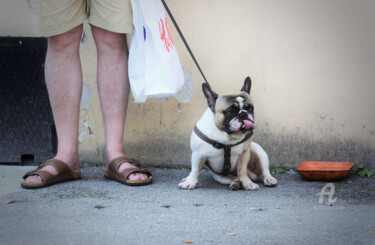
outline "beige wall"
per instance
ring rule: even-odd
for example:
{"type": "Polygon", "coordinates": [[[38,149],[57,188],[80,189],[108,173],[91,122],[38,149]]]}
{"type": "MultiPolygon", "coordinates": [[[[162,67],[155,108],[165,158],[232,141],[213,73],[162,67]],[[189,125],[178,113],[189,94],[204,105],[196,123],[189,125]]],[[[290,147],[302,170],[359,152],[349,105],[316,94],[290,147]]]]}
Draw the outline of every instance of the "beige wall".
{"type": "MultiPolygon", "coordinates": [[[[302,160],[324,160],[353,161],[375,168],[375,115],[374,111],[375,71],[375,1],[355,0],[306,1],[290,0],[284,1],[214,0],[166,0],[214,90],[220,93],[239,90],[245,77],[249,74],[253,80],[252,95],[256,104],[256,121],[258,126],[253,139],[262,144],[269,154],[273,166],[295,167],[302,160]]],[[[126,128],[125,141],[128,154],[152,165],[166,166],[189,165],[190,158],[189,139],[191,130],[205,108],[206,103],[200,89],[203,80],[170,22],[171,31],[182,63],[192,74],[194,89],[193,103],[180,104],[175,98],[159,101],[150,99],[144,104],[130,103],[126,128]]],[[[80,150],[82,160],[97,163],[104,162],[104,139],[95,76],[95,50],[90,32],[87,40],[81,47],[85,86],[82,104],[80,150]]],[[[0,16],[0,36],[32,36],[31,15],[25,2],[6,0],[1,3],[0,16]]]]}

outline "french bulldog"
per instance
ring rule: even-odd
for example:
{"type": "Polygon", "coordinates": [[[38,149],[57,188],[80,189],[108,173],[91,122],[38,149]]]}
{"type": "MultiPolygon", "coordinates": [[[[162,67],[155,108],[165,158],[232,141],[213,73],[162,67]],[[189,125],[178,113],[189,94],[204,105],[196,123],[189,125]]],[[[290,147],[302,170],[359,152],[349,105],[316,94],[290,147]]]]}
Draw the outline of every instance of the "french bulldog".
{"type": "Polygon", "coordinates": [[[197,186],[201,168],[205,165],[210,169],[213,174],[214,179],[218,182],[225,185],[229,185],[232,190],[237,190],[242,187],[247,190],[258,190],[259,186],[254,182],[260,180],[267,186],[275,186],[278,182],[271,174],[269,168],[269,159],[267,154],[263,148],[258,144],[252,141],[252,134],[255,127],[254,114],[254,105],[250,96],[251,84],[251,78],[247,77],[240,92],[221,95],[220,96],[213,91],[208,84],[203,84],[202,89],[208,103],[208,107],[196,125],[194,130],[191,135],[190,147],[192,151],[191,160],[191,173],[178,184],[179,188],[192,190],[197,186]]]}

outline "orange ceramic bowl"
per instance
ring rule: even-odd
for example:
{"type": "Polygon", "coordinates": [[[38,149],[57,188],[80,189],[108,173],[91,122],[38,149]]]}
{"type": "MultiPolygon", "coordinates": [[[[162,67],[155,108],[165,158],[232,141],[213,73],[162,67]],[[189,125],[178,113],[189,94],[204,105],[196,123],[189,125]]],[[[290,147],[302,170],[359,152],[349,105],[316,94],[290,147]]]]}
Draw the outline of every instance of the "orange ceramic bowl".
{"type": "Polygon", "coordinates": [[[324,181],[335,181],[343,179],[347,176],[351,168],[353,167],[354,163],[350,162],[338,162],[316,161],[305,161],[300,164],[296,169],[301,176],[305,179],[309,180],[324,181]]]}

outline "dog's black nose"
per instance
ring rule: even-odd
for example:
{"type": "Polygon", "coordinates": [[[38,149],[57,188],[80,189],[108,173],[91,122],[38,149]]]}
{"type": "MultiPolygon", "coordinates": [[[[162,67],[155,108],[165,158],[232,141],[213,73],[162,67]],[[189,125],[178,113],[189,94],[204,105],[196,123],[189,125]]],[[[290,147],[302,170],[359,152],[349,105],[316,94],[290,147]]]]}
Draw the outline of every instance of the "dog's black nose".
{"type": "Polygon", "coordinates": [[[247,119],[248,117],[248,113],[244,111],[241,111],[238,116],[239,116],[239,119],[247,119]]]}

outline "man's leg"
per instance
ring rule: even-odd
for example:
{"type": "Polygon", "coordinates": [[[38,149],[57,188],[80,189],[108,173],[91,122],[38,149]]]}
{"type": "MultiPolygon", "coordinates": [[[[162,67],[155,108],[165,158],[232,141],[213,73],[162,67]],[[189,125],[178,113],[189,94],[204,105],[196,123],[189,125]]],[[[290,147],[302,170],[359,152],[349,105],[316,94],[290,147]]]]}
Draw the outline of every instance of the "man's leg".
{"type": "MultiPolygon", "coordinates": [[[[92,31],[97,49],[98,61],[98,86],[104,124],[106,147],[106,158],[107,168],[109,162],[115,158],[126,155],[124,148],[123,139],[129,93],[130,89],[128,75],[128,58],[125,34],[114,33],[92,25],[92,31]]],[[[147,174],[139,173],[135,173],[128,176],[129,180],[144,180],[148,178],[147,174]]],[[[131,163],[122,163],[119,168],[119,172],[127,168],[134,167],[131,163]]]]}
{"type": "MultiPolygon", "coordinates": [[[[45,64],[45,77],[50,101],[56,126],[58,141],[58,148],[56,158],[66,163],[72,171],[80,171],[80,165],[78,153],[78,131],[79,121],[80,101],[82,90],[82,75],[79,51],[80,41],[82,33],[82,24],[65,33],[48,38],[48,46],[45,64]]],[[[41,176],[29,176],[26,181],[32,183],[42,183],[41,176]]],[[[56,174],[55,168],[51,166],[47,166],[43,169],[56,174]]]]}

